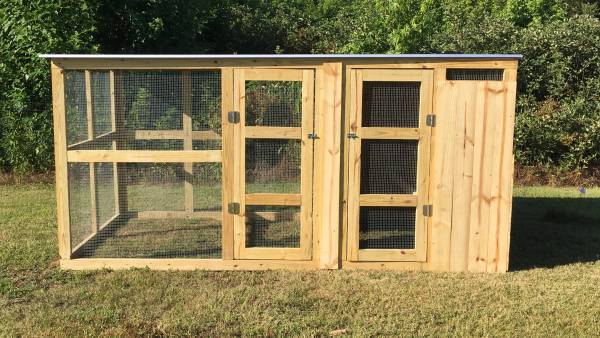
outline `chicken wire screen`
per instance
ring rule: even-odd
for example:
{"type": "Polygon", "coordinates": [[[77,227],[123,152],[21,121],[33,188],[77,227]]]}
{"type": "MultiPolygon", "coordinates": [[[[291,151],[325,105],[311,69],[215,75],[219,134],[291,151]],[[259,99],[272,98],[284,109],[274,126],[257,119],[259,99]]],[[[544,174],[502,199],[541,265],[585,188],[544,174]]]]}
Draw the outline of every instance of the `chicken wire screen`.
{"type": "Polygon", "coordinates": [[[246,247],[296,248],[300,247],[300,206],[246,206],[246,247]]]}
{"type": "Polygon", "coordinates": [[[127,202],[119,204],[129,209],[115,218],[114,163],[96,163],[96,202],[100,229],[95,230],[91,220],[90,211],[92,206],[89,179],[89,165],[85,163],[70,164],[69,175],[71,191],[70,200],[71,219],[78,220],[71,223],[71,230],[74,246],[97,231],[96,235],[83,245],[77,253],[77,257],[114,258],[221,258],[221,163],[195,163],[191,175],[186,173],[183,164],[139,163],[118,163],[118,174],[125,176],[117,193],[118,198],[127,202]],[[181,214],[185,207],[184,183],[187,179],[193,185],[194,210],[188,214],[181,214]]]}
{"type": "Polygon", "coordinates": [[[420,82],[382,81],[365,81],[363,84],[362,127],[388,127],[419,128],[420,82]]]}
{"type": "Polygon", "coordinates": [[[113,91],[111,93],[111,71],[92,71],[70,70],[65,72],[65,107],[67,118],[67,141],[69,146],[77,145],[76,149],[109,150],[114,139],[118,150],[184,150],[184,129],[191,129],[192,149],[197,150],[221,149],[221,89],[220,70],[180,71],[114,71],[113,91]],[[91,103],[93,138],[88,132],[88,102],[91,103]],[[186,117],[190,119],[190,124],[185,126],[186,117]],[[91,95],[91,100],[87,100],[87,95],[91,95]],[[93,139],[104,134],[103,138],[93,139]],[[113,94],[115,99],[110,101],[113,94]]]}
{"type": "Polygon", "coordinates": [[[301,140],[273,139],[246,139],[245,161],[246,189],[246,193],[292,193],[297,194],[301,192],[301,140]]]}
{"type": "Polygon", "coordinates": [[[414,194],[417,190],[417,163],[418,141],[414,140],[363,140],[361,146],[361,167],[360,194],[414,194]]]}
{"type": "Polygon", "coordinates": [[[302,81],[246,81],[245,96],[246,125],[251,126],[271,126],[294,127],[301,127],[302,81]]]}
{"type": "Polygon", "coordinates": [[[359,249],[415,249],[415,232],[416,212],[415,207],[360,207],[359,226],[359,249]]]}

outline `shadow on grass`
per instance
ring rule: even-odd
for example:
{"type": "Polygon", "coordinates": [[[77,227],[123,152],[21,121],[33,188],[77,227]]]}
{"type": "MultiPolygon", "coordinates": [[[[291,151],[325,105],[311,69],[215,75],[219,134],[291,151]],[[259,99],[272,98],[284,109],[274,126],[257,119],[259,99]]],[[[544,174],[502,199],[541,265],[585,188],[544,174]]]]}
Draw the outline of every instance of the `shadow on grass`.
{"type": "Polygon", "coordinates": [[[510,257],[510,270],[514,271],[540,267],[553,267],[572,263],[596,261],[600,259],[600,198],[570,198],[514,197],[513,205],[510,257]]]}

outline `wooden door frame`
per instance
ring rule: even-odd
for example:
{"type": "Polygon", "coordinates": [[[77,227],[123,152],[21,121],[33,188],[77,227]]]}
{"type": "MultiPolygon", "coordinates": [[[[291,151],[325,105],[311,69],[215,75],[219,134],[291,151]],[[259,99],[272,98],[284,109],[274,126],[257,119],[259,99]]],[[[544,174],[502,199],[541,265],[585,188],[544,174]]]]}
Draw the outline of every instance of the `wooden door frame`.
{"type": "Polygon", "coordinates": [[[429,205],[429,167],[430,161],[431,127],[426,124],[427,115],[432,113],[433,95],[433,69],[350,69],[350,91],[349,132],[355,133],[358,138],[348,141],[348,207],[346,240],[348,261],[426,261],[427,249],[427,218],[423,214],[423,206],[429,205]],[[362,139],[383,139],[418,140],[417,195],[402,194],[360,194],[361,145],[362,139]],[[362,87],[364,81],[410,81],[421,82],[420,91],[420,112],[418,128],[396,128],[362,127],[362,87]],[[416,207],[415,242],[415,249],[359,249],[359,212],[361,206],[412,206],[416,207]]]}
{"type": "Polygon", "coordinates": [[[239,214],[234,216],[234,259],[311,260],[313,251],[313,217],[312,213],[313,167],[313,140],[309,138],[309,134],[313,132],[315,90],[314,85],[315,69],[304,69],[268,68],[264,69],[250,68],[234,68],[233,91],[233,110],[239,112],[239,121],[235,130],[232,144],[234,148],[233,174],[234,180],[233,197],[240,205],[239,214]],[[256,193],[252,194],[245,194],[245,142],[247,138],[256,139],[296,139],[301,141],[301,194],[256,193]],[[274,81],[302,81],[302,118],[301,127],[273,127],[245,126],[245,84],[247,80],[274,81]],[[259,247],[247,248],[245,243],[246,219],[246,205],[285,206],[300,206],[300,248],[265,248],[259,247]]]}

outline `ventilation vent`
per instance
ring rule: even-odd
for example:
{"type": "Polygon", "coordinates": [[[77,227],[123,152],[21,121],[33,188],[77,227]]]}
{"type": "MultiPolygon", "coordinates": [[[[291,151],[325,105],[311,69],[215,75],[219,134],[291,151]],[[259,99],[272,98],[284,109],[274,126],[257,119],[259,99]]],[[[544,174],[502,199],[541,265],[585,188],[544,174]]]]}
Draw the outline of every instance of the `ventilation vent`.
{"type": "Polygon", "coordinates": [[[460,80],[483,81],[502,81],[503,77],[504,69],[447,69],[446,74],[446,80],[460,80]]]}

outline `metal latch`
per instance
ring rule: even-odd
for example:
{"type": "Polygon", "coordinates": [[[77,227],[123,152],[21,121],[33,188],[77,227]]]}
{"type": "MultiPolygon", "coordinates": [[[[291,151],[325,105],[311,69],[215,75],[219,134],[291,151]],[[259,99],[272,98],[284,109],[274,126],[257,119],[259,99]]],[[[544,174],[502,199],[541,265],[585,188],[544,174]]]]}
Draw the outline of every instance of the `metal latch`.
{"type": "Polygon", "coordinates": [[[431,127],[435,127],[436,123],[436,115],[434,114],[428,114],[426,117],[426,125],[431,127]]]}
{"type": "Polygon", "coordinates": [[[228,122],[231,123],[236,124],[240,122],[240,113],[237,111],[229,111],[228,114],[228,122]]]}
{"type": "Polygon", "coordinates": [[[431,205],[424,205],[423,208],[423,215],[427,217],[431,217],[433,212],[433,206],[431,205]]]}
{"type": "Polygon", "coordinates": [[[238,203],[229,203],[228,206],[228,212],[231,214],[239,214],[240,212],[240,204],[238,203]]]}
{"type": "Polygon", "coordinates": [[[347,134],[347,138],[352,139],[356,139],[359,137],[355,134],[357,133],[351,132],[347,134]]]}
{"type": "Polygon", "coordinates": [[[318,138],[317,134],[313,132],[314,133],[309,133],[308,136],[308,138],[314,140],[318,139],[318,138]]]}

